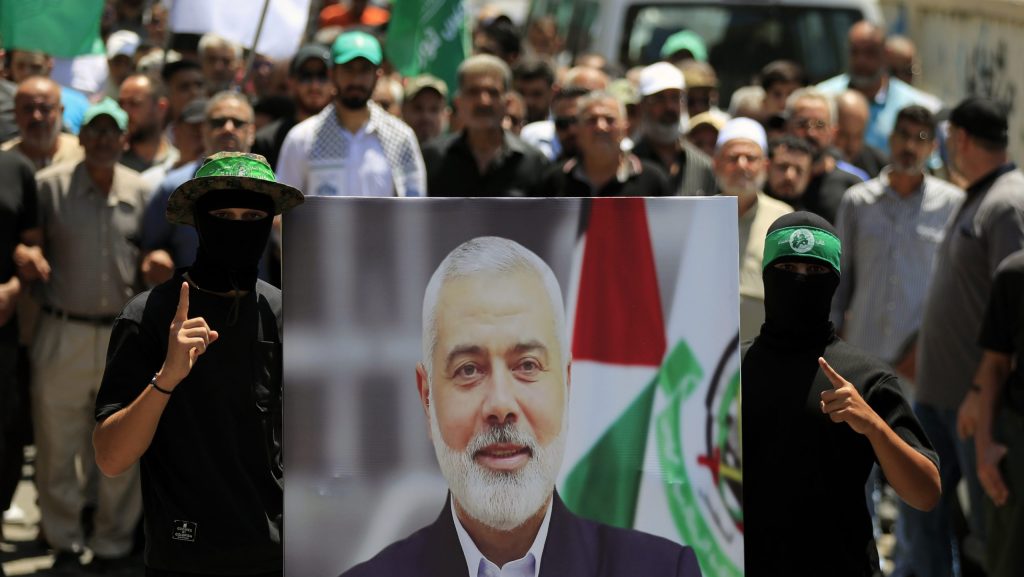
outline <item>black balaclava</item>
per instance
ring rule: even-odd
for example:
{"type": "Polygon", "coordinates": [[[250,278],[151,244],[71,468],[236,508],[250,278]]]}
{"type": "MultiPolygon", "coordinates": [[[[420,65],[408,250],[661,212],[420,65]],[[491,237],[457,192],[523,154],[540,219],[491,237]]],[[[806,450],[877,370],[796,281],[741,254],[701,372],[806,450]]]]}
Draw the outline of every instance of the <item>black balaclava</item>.
{"type": "Polygon", "coordinates": [[[258,266],[268,241],[275,212],[275,203],[269,195],[243,190],[220,190],[207,193],[196,200],[194,207],[194,222],[200,239],[195,262],[190,270],[190,275],[199,287],[212,292],[251,291],[255,288],[258,272],[258,266]],[[229,220],[211,216],[210,211],[225,208],[244,208],[265,211],[268,217],[253,221],[229,220]]]}
{"type": "Polygon", "coordinates": [[[767,235],[763,273],[765,318],[762,334],[796,345],[825,342],[833,336],[833,328],[829,319],[833,295],[839,284],[839,241],[834,229],[823,217],[807,212],[795,212],[779,218],[770,227],[767,235]],[[795,261],[808,262],[828,266],[832,273],[816,275],[804,275],[775,268],[774,263],[795,261]],[[816,238],[819,245],[811,249],[802,246],[792,249],[788,247],[795,242],[816,238]],[[786,242],[785,247],[779,252],[778,243],[786,242]],[[787,230],[773,237],[774,232],[787,230]]]}

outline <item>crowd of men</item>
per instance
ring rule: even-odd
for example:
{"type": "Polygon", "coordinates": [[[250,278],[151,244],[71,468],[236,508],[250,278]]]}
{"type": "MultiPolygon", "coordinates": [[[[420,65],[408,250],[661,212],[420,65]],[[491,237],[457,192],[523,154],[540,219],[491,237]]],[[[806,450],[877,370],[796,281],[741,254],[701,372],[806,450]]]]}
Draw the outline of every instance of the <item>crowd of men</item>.
{"type": "MultiPolygon", "coordinates": [[[[199,243],[196,229],[167,221],[168,200],[215,152],[256,153],[266,158],[280,182],[314,196],[446,197],[735,196],[738,204],[741,340],[757,338],[765,321],[764,242],[777,218],[805,210],[829,222],[842,244],[841,279],[831,304],[831,322],[847,341],[895,369],[911,387],[904,391],[938,458],[943,498],[931,512],[900,506],[893,574],[923,577],[967,574],[1018,575],[1024,572],[1024,552],[1013,544],[1024,532],[1024,376],[1017,356],[1024,342],[1024,176],[1010,160],[1006,109],[982,97],[953,103],[914,87],[919,68],[911,42],[864,21],[850,27],[848,71],[812,85],[798,62],[774,61],[720,108],[717,77],[699,35],[685,29],[665,40],[660,61],[626,70],[596,54],[579,55],[567,66],[554,25],[541,19],[522,31],[506,16],[485,9],[472,23],[472,53],[460,64],[454,86],[430,74],[402,78],[386,60],[387,11],[362,1],[328,3],[307,43],[287,63],[247,54],[241,45],[212,34],[169,38],[167,9],[160,3],[116,1],[103,16],[106,55],[74,69],[47,54],[10,47],[0,60],[0,465],[0,509],[8,510],[21,475],[25,445],[34,444],[42,539],[55,555],[54,573],[129,567],[142,507],[137,465],[112,478],[97,473],[91,437],[113,320],[134,294],[174,278],[175,270],[193,263],[199,243]],[[100,79],[81,70],[103,68],[100,79]],[[86,548],[93,562],[80,566],[86,548]]],[[[259,267],[259,278],[280,285],[280,244],[277,223],[259,267]]],[[[877,502],[877,472],[865,498],[877,502]]]]}

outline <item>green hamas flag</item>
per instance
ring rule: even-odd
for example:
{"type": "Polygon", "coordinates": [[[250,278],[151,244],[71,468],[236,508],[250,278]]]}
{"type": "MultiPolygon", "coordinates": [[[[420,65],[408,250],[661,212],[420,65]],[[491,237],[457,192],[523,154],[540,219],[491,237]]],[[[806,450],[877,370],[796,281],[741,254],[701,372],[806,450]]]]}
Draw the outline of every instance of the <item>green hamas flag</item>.
{"type": "Polygon", "coordinates": [[[386,48],[388,59],[403,76],[410,77],[426,72],[443,79],[453,93],[456,82],[456,70],[469,52],[465,21],[465,14],[462,0],[395,0],[392,4],[392,15],[388,28],[386,48]]]}
{"type": "Polygon", "coordinates": [[[100,24],[105,0],[0,0],[0,38],[5,49],[17,49],[44,52],[56,57],[69,58],[85,54],[103,53],[104,49],[100,34],[100,24]]]}

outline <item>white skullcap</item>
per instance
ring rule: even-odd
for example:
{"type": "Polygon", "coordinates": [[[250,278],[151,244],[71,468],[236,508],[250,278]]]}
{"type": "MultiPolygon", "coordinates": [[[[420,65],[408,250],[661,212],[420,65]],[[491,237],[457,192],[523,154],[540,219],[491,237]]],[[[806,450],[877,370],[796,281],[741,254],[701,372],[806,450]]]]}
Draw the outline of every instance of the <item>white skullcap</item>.
{"type": "Polygon", "coordinates": [[[767,154],[767,139],[765,130],[760,123],[752,119],[744,117],[730,119],[719,132],[716,144],[716,150],[720,149],[727,143],[733,140],[740,139],[744,139],[752,141],[760,146],[763,153],[767,154]]]}
{"type": "Polygon", "coordinates": [[[109,35],[106,45],[107,53],[107,58],[111,59],[119,55],[133,57],[141,42],[139,35],[134,32],[127,30],[119,30],[109,35]]]}
{"type": "Polygon", "coordinates": [[[685,81],[682,72],[675,66],[666,62],[659,62],[648,66],[641,71],[639,83],[639,92],[642,97],[648,96],[669,89],[676,89],[681,90],[685,89],[685,81]]]}

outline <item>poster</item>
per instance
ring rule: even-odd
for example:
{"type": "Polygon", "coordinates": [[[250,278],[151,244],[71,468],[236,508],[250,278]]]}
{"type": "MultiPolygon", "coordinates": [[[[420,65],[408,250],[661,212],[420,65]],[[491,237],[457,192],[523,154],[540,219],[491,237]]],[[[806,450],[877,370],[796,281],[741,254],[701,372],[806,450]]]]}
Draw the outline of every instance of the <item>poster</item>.
{"type": "MultiPolygon", "coordinates": [[[[286,216],[284,226],[284,338],[285,574],[338,576],[420,530],[453,516],[446,502],[452,470],[438,467],[439,447],[470,451],[469,468],[481,459],[498,468],[515,468],[523,461],[544,463],[558,496],[572,514],[610,526],[627,528],[693,547],[705,575],[742,575],[741,486],[738,434],[738,285],[736,204],[734,198],[593,199],[390,199],[314,197],[286,216]],[[529,361],[487,364],[497,358],[473,336],[460,341],[450,335],[477,325],[450,322],[477,298],[492,297],[488,306],[506,306],[524,295],[532,295],[519,310],[565,319],[560,323],[534,323],[552,329],[518,344],[529,361]],[[467,429],[480,429],[482,400],[464,392],[500,378],[517,385],[551,378],[565,388],[544,385],[549,397],[535,397],[499,414],[528,426],[538,444],[516,441],[474,449],[467,429]],[[476,288],[452,298],[462,272],[427,288],[442,262],[459,247],[518,246],[541,261],[555,282],[541,285],[503,270],[468,275],[476,288]],[[535,459],[559,443],[554,459],[535,459]],[[426,294],[433,310],[441,314],[423,315],[426,294]],[[438,397],[422,394],[424,382],[438,397]]],[[[490,514],[459,495],[474,519],[490,514]]],[[[513,511],[496,514],[496,524],[524,513],[513,511]]],[[[531,520],[558,517],[539,508],[531,520]]],[[[540,560],[555,564],[550,548],[540,560]]],[[[495,318],[519,318],[491,311],[495,318]]]]}

